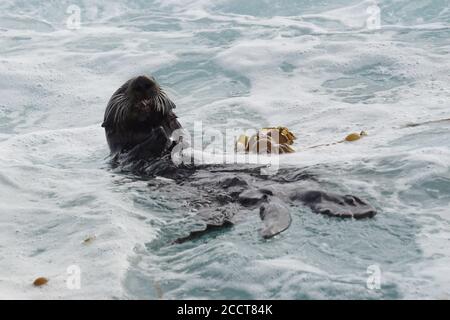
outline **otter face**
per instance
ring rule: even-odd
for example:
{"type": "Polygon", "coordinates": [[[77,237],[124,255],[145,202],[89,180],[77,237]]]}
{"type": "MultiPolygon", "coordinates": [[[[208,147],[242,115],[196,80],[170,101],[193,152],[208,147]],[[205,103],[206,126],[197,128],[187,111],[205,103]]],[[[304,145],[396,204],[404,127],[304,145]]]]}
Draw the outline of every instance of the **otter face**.
{"type": "Polygon", "coordinates": [[[133,109],[133,113],[141,113],[156,112],[166,114],[171,109],[175,107],[173,103],[168,98],[157,82],[153,77],[139,76],[131,80],[126,90],[126,94],[130,101],[133,109]]]}
{"type": "Polygon", "coordinates": [[[141,102],[149,100],[153,98],[159,94],[160,88],[158,84],[154,78],[149,78],[145,76],[139,76],[133,79],[129,85],[127,92],[132,99],[136,102],[141,102]]]}

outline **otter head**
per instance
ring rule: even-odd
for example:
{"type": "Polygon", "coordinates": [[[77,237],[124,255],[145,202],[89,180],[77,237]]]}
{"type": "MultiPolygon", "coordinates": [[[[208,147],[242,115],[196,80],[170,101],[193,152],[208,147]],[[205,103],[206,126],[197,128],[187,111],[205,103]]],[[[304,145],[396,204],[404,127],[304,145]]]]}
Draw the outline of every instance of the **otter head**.
{"type": "Polygon", "coordinates": [[[126,93],[128,97],[136,106],[141,107],[150,107],[155,97],[156,97],[160,94],[161,90],[159,85],[154,78],[150,78],[146,76],[138,76],[130,81],[126,89],[126,93]]]}
{"type": "Polygon", "coordinates": [[[175,107],[173,103],[166,95],[154,78],[141,75],[130,80],[126,89],[125,94],[129,100],[129,104],[132,109],[131,111],[136,114],[153,112],[165,114],[175,107]]]}

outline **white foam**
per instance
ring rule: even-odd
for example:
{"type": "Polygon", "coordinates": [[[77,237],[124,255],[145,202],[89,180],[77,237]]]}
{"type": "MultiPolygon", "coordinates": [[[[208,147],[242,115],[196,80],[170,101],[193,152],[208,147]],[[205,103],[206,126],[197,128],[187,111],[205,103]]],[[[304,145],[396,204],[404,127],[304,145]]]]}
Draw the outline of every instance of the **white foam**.
{"type": "Polygon", "coordinates": [[[140,219],[130,218],[139,213],[130,206],[124,206],[123,200],[118,199],[110,184],[113,177],[97,164],[86,164],[86,160],[94,153],[105,152],[105,148],[99,149],[104,139],[100,127],[93,127],[33,133],[15,137],[1,143],[2,153],[1,157],[2,167],[0,174],[3,181],[9,181],[9,186],[2,186],[1,217],[2,269],[0,281],[2,285],[0,296],[5,299],[16,298],[38,299],[61,298],[109,298],[122,296],[122,288],[120,280],[127,270],[129,254],[142,239],[151,239],[153,230],[142,225],[140,219]],[[65,283],[70,277],[66,269],[73,264],[81,268],[81,289],[72,291],[65,283]],[[40,288],[32,287],[32,281],[42,275],[50,280],[47,286],[40,288]],[[89,237],[96,237],[92,242],[86,245],[83,241],[89,237]],[[85,162],[84,167],[78,162],[85,162]]]}

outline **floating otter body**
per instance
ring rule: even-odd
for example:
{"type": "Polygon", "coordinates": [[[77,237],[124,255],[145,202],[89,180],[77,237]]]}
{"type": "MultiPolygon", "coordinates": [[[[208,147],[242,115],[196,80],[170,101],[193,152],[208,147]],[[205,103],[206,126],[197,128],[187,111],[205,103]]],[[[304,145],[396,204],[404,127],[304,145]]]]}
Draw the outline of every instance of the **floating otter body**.
{"type": "Polygon", "coordinates": [[[176,107],[163,92],[153,78],[139,76],[128,81],[114,93],[107,106],[103,125],[111,152],[114,157],[114,164],[141,176],[146,176],[150,179],[157,176],[169,178],[170,183],[153,178],[149,184],[161,192],[168,192],[176,202],[179,195],[173,189],[185,188],[186,193],[199,196],[188,199],[193,208],[203,203],[198,211],[197,218],[204,222],[203,227],[195,230],[186,236],[175,240],[176,244],[195,238],[211,230],[226,227],[232,225],[241,211],[259,208],[260,217],[263,222],[261,237],[269,238],[287,229],[291,223],[290,209],[292,205],[303,204],[314,212],[330,216],[359,219],[373,217],[377,211],[366,202],[357,197],[349,195],[341,195],[320,191],[320,187],[314,176],[297,168],[285,168],[270,176],[262,175],[259,167],[247,165],[206,165],[196,166],[189,164],[176,165],[171,159],[171,151],[176,144],[171,139],[172,132],[182,128],[172,110],[176,107]]]}

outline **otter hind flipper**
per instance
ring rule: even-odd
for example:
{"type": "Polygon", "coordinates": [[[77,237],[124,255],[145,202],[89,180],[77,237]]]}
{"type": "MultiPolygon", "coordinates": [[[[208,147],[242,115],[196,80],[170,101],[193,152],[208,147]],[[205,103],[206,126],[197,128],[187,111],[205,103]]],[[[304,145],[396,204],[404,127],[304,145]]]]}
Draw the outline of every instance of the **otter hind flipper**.
{"type": "Polygon", "coordinates": [[[345,218],[352,218],[356,219],[371,218],[377,214],[376,209],[363,200],[355,196],[349,195],[342,195],[331,193],[326,193],[322,191],[317,191],[313,190],[311,191],[298,191],[291,195],[290,199],[300,201],[305,205],[310,208],[313,212],[330,216],[345,218]]]}
{"type": "Polygon", "coordinates": [[[260,217],[263,222],[264,226],[260,231],[261,236],[266,239],[273,237],[288,229],[291,224],[292,220],[288,207],[281,203],[281,201],[273,201],[266,203],[260,207],[260,217]]]}
{"type": "Polygon", "coordinates": [[[213,231],[222,230],[232,227],[234,224],[230,221],[226,220],[221,224],[220,225],[214,224],[206,224],[204,228],[199,230],[191,231],[188,235],[184,237],[178,238],[174,241],[173,240],[173,244],[181,244],[188,241],[197,239],[204,235],[205,235],[213,231]]]}
{"type": "Polygon", "coordinates": [[[172,244],[179,244],[183,243],[187,241],[194,240],[213,231],[224,230],[229,228],[234,225],[233,218],[236,212],[233,208],[224,209],[213,211],[209,209],[203,210],[198,213],[196,217],[205,224],[199,229],[190,232],[187,236],[176,239],[172,244]]]}

